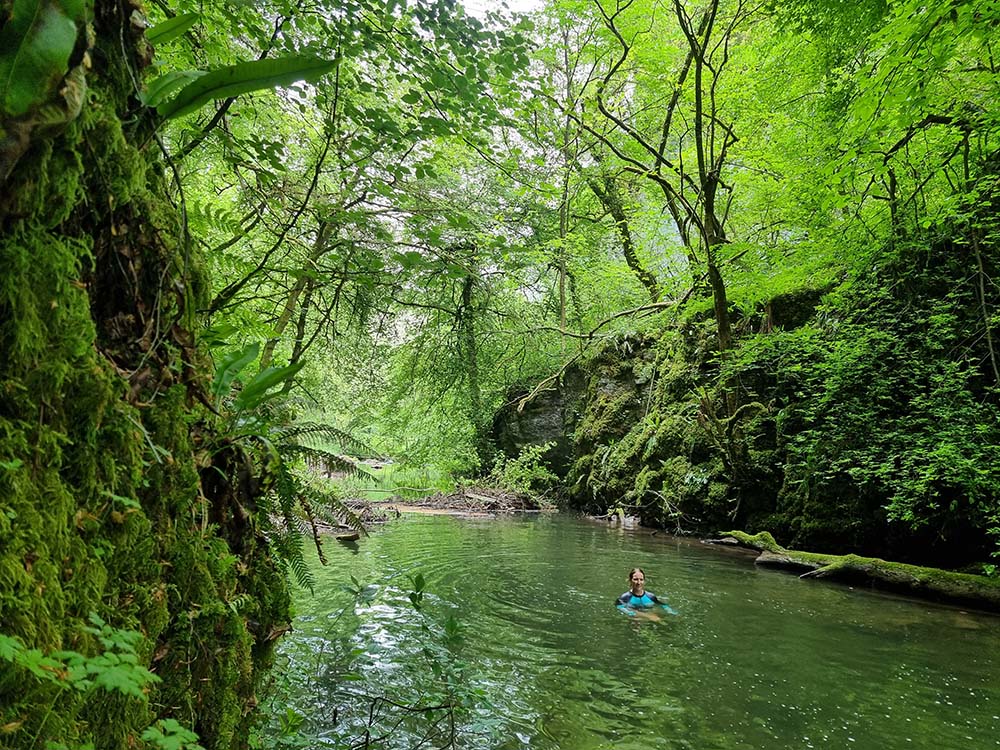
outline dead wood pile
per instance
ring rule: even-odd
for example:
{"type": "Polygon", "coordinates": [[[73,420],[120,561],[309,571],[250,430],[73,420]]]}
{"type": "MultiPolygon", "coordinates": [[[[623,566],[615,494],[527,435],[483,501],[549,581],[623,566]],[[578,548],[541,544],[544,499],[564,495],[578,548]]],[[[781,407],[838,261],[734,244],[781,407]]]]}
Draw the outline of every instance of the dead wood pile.
{"type": "Polygon", "coordinates": [[[539,498],[526,494],[485,487],[461,488],[451,493],[438,493],[416,500],[394,499],[401,504],[413,507],[429,508],[471,513],[502,514],[539,512],[553,509],[552,505],[539,498]]]}

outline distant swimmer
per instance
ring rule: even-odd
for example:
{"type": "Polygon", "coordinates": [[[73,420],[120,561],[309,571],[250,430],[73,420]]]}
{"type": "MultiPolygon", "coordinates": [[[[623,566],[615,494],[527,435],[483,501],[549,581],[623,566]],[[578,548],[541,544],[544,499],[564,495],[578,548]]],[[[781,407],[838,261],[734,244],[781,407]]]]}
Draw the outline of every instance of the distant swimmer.
{"type": "Polygon", "coordinates": [[[633,568],[629,573],[628,578],[630,590],[622,594],[617,601],[617,608],[628,616],[636,616],[637,611],[648,610],[658,606],[672,614],[678,614],[670,606],[658,599],[656,595],[645,590],[645,578],[644,571],[640,568],[633,568]]]}

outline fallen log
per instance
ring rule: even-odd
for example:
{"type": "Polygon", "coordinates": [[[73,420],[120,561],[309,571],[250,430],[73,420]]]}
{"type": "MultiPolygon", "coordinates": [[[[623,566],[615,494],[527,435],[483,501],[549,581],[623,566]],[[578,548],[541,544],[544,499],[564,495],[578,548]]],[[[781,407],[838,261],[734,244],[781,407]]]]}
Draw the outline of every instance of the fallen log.
{"type": "Polygon", "coordinates": [[[802,577],[809,575],[803,571],[810,571],[814,572],[821,567],[819,563],[800,560],[786,554],[780,554],[768,551],[762,551],[755,561],[755,564],[768,567],[772,567],[787,570],[794,572],[803,572],[802,577]]]}
{"type": "Polygon", "coordinates": [[[863,583],[879,588],[936,600],[1000,612],[1000,579],[919,566],[854,555],[833,555],[790,550],[780,547],[768,531],[752,535],[737,530],[723,533],[723,540],[733,540],[741,546],[759,551],[755,564],[800,572],[800,579],[826,578],[854,583],[863,583]]]}

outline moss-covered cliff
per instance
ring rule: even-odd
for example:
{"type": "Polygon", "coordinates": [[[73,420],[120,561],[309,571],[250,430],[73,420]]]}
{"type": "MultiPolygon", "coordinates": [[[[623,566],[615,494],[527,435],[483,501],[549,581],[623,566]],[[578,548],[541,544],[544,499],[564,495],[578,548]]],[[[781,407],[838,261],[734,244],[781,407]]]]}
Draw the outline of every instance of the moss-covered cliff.
{"type": "MultiPolygon", "coordinates": [[[[874,252],[863,272],[835,286],[789,293],[754,311],[732,311],[738,333],[733,351],[719,357],[708,312],[696,302],[658,329],[651,327],[604,342],[580,367],[587,384],[578,419],[572,427],[573,457],[567,478],[572,506],[596,513],[619,511],[641,517],[648,524],[692,532],[712,532],[722,527],[770,531],[786,546],[830,552],[852,552],[950,567],[989,561],[1000,535],[1000,413],[983,310],[995,309],[999,295],[995,286],[981,290],[976,282],[975,260],[959,226],[941,226],[927,243],[909,242],[874,252]]],[[[995,245],[979,244],[985,274],[991,278],[998,261],[995,245]]]]}
{"type": "Polygon", "coordinates": [[[21,116],[3,115],[2,150],[6,178],[0,194],[0,633],[12,643],[63,659],[59,650],[95,656],[106,648],[88,627],[92,612],[117,629],[141,632],[137,661],[162,679],[143,700],[100,688],[76,689],[69,673],[37,674],[0,649],[0,746],[16,748],[69,747],[136,748],[142,731],[158,718],[170,717],[197,731],[207,749],[242,746],[261,668],[269,659],[271,628],[289,617],[286,582],[247,522],[255,498],[237,487],[232,450],[214,430],[214,415],[199,403],[207,363],[197,345],[194,313],[206,288],[177,207],[168,195],[170,172],[158,146],[149,115],[136,101],[137,84],[150,57],[137,7],[127,0],[98,2],[75,18],[76,41],[65,78],[56,77],[21,116]]]}

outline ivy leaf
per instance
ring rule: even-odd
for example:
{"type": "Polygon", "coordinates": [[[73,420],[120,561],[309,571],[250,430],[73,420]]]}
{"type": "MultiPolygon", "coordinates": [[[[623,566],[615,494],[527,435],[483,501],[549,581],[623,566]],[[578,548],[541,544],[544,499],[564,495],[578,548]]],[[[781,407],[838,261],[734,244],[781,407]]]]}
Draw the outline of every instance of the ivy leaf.
{"type": "Polygon", "coordinates": [[[83,14],[84,0],[15,0],[10,18],[0,32],[0,98],[0,108],[9,115],[18,116],[25,113],[35,105],[47,99],[67,72],[69,59],[76,42],[78,21],[83,14]]]}
{"type": "Polygon", "coordinates": [[[211,100],[231,97],[257,90],[289,85],[298,81],[313,81],[330,71],[336,66],[336,62],[310,56],[295,55],[273,60],[260,60],[245,62],[211,71],[185,86],[176,97],[155,107],[158,113],[167,119],[179,117],[195,111],[211,100]]]}
{"type": "Polygon", "coordinates": [[[158,24],[147,31],[146,36],[148,41],[154,45],[164,44],[182,35],[198,21],[200,17],[197,13],[189,12],[177,15],[158,24]]]}

